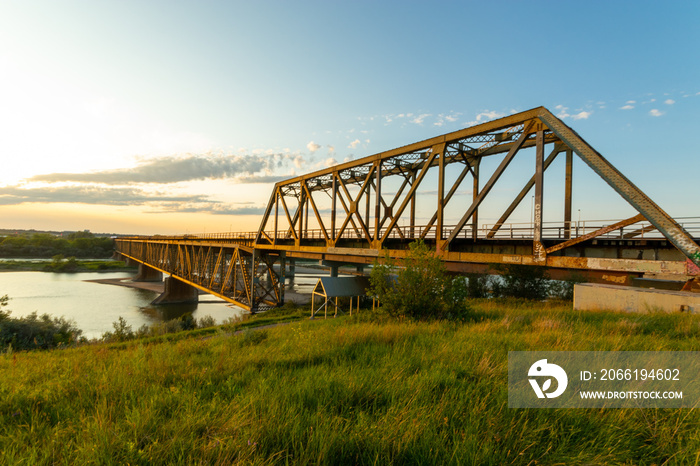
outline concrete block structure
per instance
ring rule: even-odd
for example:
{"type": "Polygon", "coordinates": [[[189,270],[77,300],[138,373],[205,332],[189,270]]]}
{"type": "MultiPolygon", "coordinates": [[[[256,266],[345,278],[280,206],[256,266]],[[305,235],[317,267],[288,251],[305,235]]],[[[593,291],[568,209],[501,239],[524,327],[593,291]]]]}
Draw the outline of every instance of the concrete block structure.
{"type": "Polygon", "coordinates": [[[636,312],[662,311],[672,313],[679,312],[700,313],[700,293],[643,288],[600,284],[575,284],[574,289],[574,310],[602,310],[636,312]]]}

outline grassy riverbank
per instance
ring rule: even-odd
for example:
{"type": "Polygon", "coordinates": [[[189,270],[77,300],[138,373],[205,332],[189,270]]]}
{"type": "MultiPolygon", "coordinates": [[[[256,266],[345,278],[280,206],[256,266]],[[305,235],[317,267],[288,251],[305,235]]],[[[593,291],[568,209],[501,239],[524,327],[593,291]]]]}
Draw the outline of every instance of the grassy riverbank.
{"type": "Polygon", "coordinates": [[[127,267],[123,261],[101,260],[69,260],[75,258],[62,259],[57,261],[26,260],[4,260],[0,259],[0,272],[5,271],[33,271],[56,272],[112,272],[125,271],[132,272],[137,269],[134,267],[127,267]]]}
{"type": "Polygon", "coordinates": [[[266,330],[249,330],[233,336],[228,328],[209,334],[183,335],[176,341],[139,341],[110,345],[94,345],[58,351],[0,355],[0,464],[84,464],[88,463],[175,464],[286,463],[371,464],[694,464],[700,449],[700,414],[697,410],[627,409],[528,410],[507,408],[507,351],[515,350],[700,350],[700,318],[693,315],[639,315],[573,311],[570,304],[486,300],[475,302],[473,320],[463,324],[446,323],[378,322],[356,317],[324,320],[302,320],[266,330]]]}

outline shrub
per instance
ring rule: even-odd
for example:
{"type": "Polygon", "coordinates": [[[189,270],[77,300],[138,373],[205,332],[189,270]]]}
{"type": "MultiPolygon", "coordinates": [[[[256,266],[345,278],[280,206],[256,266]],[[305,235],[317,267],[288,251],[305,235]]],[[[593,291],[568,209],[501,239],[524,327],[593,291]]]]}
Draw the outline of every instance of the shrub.
{"type": "Polygon", "coordinates": [[[472,273],[467,275],[467,293],[470,298],[485,298],[490,294],[493,280],[488,274],[482,274],[472,273]]]}
{"type": "Polygon", "coordinates": [[[75,257],[70,257],[66,259],[62,254],[52,256],[52,261],[43,268],[47,271],[56,272],[74,272],[78,269],[78,265],[75,257]]]}
{"type": "Polygon", "coordinates": [[[196,325],[199,328],[204,328],[213,327],[217,324],[216,323],[215,319],[209,315],[201,317],[197,320],[196,325]]]}
{"type": "Polygon", "coordinates": [[[216,321],[210,316],[204,316],[198,320],[193,318],[190,312],[178,318],[156,323],[150,326],[145,324],[135,331],[133,331],[132,326],[128,324],[124,318],[120,316],[118,321],[112,323],[115,331],[103,333],[102,340],[106,342],[121,342],[139,338],[144,338],[164,335],[183,331],[216,326],[216,321]]]}
{"type": "Polygon", "coordinates": [[[535,300],[544,300],[549,296],[550,281],[545,267],[537,266],[526,266],[518,264],[512,264],[512,265],[496,267],[503,272],[500,281],[494,280],[492,286],[493,296],[523,298],[535,300]]]}
{"type": "Polygon", "coordinates": [[[575,284],[585,282],[585,278],[577,273],[572,273],[566,280],[560,281],[551,281],[549,285],[549,294],[552,298],[571,301],[574,295],[574,288],[575,284]]]}
{"type": "MultiPolygon", "coordinates": [[[[121,342],[129,340],[134,339],[136,336],[132,329],[131,325],[128,324],[124,318],[120,316],[117,321],[112,323],[115,332],[105,332],[101,338],[106,342],[121,342]]],[[[142,328],[138,331],[141,332],[142,328]]]]}
{"type": "Polygon", "coordinates": [[[384,264],[375,263],[370,276],[371,292],[378,297],[383,309],[394,317],[408,317],[418,319],[463,319],[467,311],[466,300],[467,294],[467,286],[463,277],[453,277],[448,275],[441,259],[435,255],[421,239],[409,245],[410,250],[401,267],[398,267],[387,257],[384,264]]]}
{"type": "Polygon", "coordinates": [[[23,350],[46,349],[62,347],[82,341],[82,331],[76,327],[75,322],[61,317],[56,318],[46,314],[39,316],[36,312],[20,318],[10,318],[10,311],[2,311],[8,305],[9,299],[6,295],[0,298],[0,348],[4,349],[23,350]]]}

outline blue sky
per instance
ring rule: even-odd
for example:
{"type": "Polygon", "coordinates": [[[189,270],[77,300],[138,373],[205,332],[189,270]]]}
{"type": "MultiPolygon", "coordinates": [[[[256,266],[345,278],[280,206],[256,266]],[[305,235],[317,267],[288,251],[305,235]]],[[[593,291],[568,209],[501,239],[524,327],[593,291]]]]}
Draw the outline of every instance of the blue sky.
{"type": "MultiPolygon", "coordinates": [[[[336,2],[24,1],[0,0],[0,153],[5,164],[0,181],[0,227],[76,229],[124,233],[169,233],[256,229],[274,179],[361,157],[543,104],[559,116],[673,216],[700,216],[696,202],[700,161],[695,135],[700,113],[700,3],[634,1],[336,2]]],[[[622,218],[631,211],[581,165],[576,165],[574,208],[590,219],[622,218]]],[[[482,212],[483,222],[501,214],[482,212]]]]}

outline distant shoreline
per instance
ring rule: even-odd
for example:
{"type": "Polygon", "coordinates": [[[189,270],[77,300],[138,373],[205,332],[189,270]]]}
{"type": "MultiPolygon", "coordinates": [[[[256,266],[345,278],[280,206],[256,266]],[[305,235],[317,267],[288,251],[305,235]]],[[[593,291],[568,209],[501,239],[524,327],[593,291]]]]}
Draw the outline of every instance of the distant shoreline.
{"type": "Polygon", "coordinates": [[[124,266],[123,262],[106,259],[77,259],[69,266],[62,266],[68,262],[55,262],[42,258],[20,259],[15,259],[9,260],[0,258],[0,272],[36,272],[59,273],[106,272],[123,272],[134,273],[137,268],[124,266]]]}

